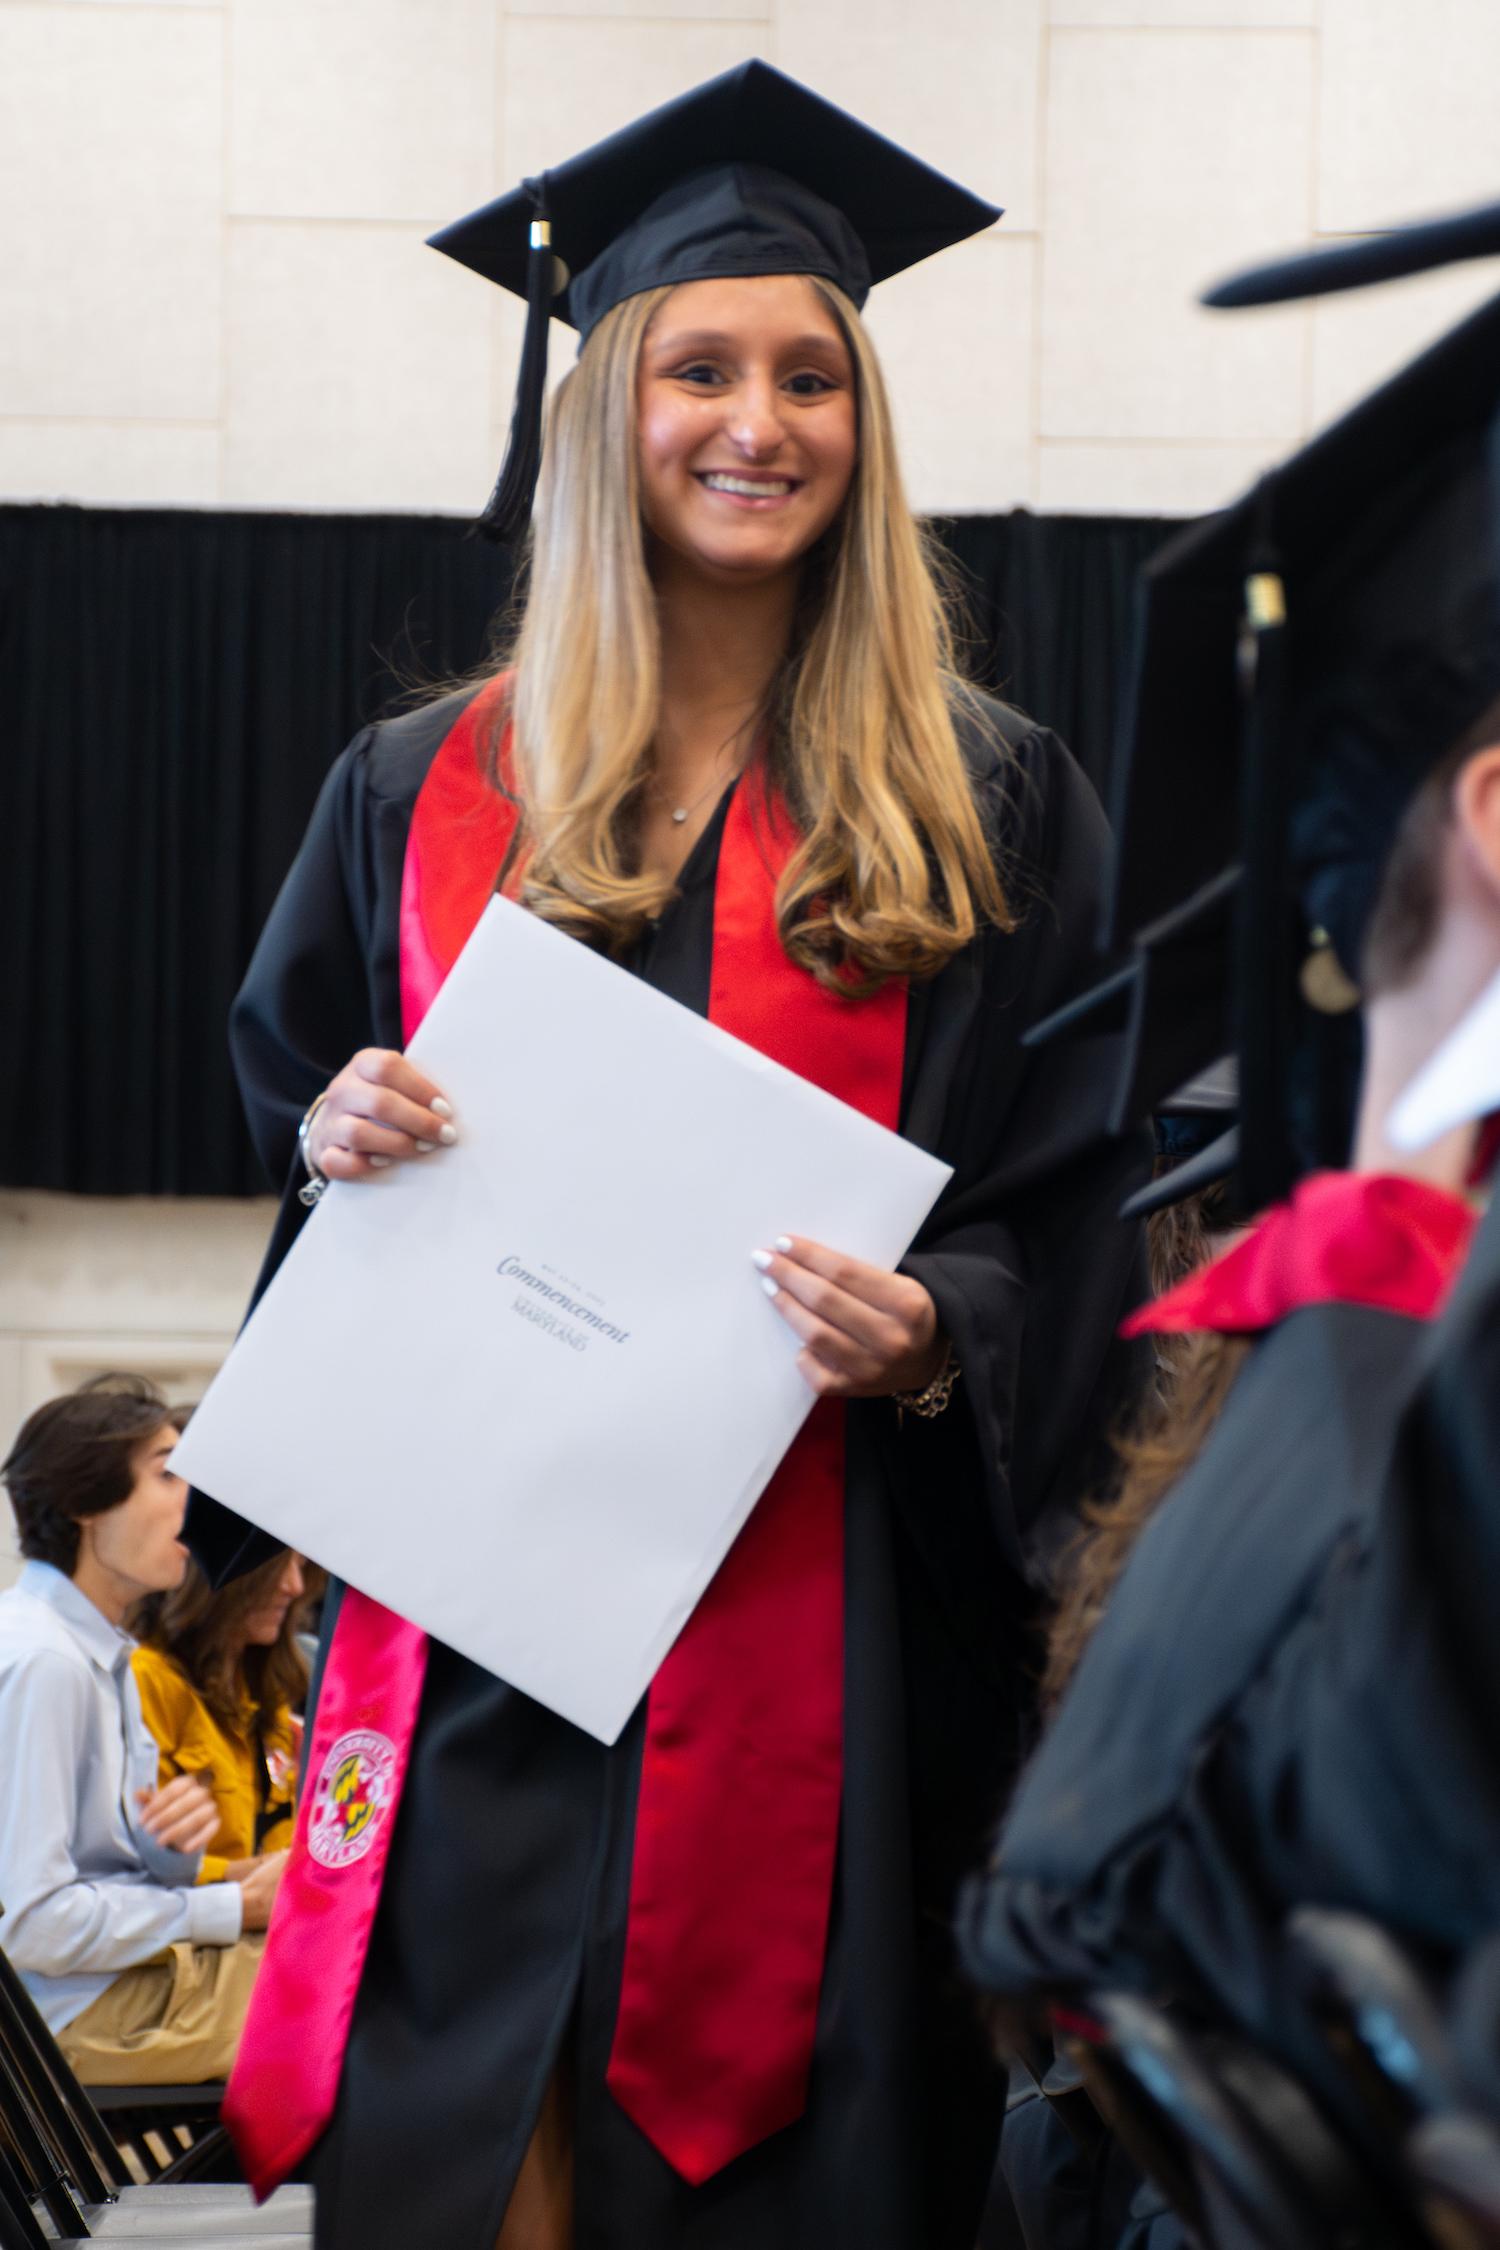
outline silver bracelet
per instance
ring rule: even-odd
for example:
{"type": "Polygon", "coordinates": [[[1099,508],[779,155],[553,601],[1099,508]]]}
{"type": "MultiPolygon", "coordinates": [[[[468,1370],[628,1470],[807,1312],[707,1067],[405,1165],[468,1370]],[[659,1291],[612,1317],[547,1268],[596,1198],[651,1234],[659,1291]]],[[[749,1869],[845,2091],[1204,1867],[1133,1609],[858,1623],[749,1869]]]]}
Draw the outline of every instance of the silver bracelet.
{"type": "Polygon", "coordinates": [[[309,1134],[316,1116],[328,1098],[327,1090],[317,1096],[308,1108],[300,1122],[297,1133],[298,1146],[308,1177],[307,1182],[298,1190],[298,1200],[310,1209],[317,1204],[331,1183],[315,1162],[309,1149],[309,1134]]]}

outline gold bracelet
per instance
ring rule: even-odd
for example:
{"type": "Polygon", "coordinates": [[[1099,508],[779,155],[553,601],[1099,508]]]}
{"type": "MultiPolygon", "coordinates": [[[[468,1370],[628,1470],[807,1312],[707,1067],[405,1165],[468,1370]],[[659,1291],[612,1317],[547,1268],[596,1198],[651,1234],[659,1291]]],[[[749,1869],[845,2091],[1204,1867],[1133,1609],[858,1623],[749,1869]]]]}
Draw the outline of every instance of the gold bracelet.
{"type": "Polygon", "coordinates": [[[914,1392],[900,1392],[893,1394],[900,1420],[908,1412],[925,1419],[931,1419],[942,1413],[948,1405],[961,1373],[961,1367],[955,1356],[950,1341],[937,1375],[921,1390],[914,1392]]]}

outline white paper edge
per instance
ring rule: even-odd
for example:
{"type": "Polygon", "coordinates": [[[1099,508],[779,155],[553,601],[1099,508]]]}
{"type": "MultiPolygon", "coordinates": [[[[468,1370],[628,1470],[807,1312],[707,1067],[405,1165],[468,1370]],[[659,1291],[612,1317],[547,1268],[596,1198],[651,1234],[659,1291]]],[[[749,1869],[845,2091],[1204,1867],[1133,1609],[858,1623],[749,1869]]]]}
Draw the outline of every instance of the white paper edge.
{"type": "Polygon", "coordinates": [[[1500,977],[1499,973],[1405,1089],[1389,1113],[1386,1130],[1391,1143],[1405,1151],[1421,1150],[1454,1127],[1473,1122],[1500,1109],[1500,977]]]}
{"type": "MultiPolygon", "coordinates": [[[[642,1677],[618,1711],[594,1704],[566,1709],[550,1699],[545,1706],[610,1747],[618,1738],[726,1558],[731,1547],[800,1432],[816,1400],[810,1389],[796,1428],[785,1443],[775,1439],[745,1481],[714,1532],[707,1537],[689,1583],[647,1651],[642,1677]],[[722,1535],[725,1520],[734,1527],[726,1543],[722,1535]]],[[[954,1174],[954,1166],[710,1020],[689,1010],[700,1030],[732,1052],[739,1066],[783,1080],[798,1099],[840,1110],[854,1127],[882,1140],[899,1141],[929,1174],[930,1191],[905,1241],[908,1249],[954,1174]]],[[[540,923],[511,901],[492,897],[478,926],[512,915],[525,923],[529,940],[544,932],[543,943],[572,944],[562,933],[540,923]]],[[[246,1520],[275,1539],[290,1538],[274,1518],[274,1507],[250,1515],[241,1499],[230,1503],[246,1520]]],[[[632,1002],[681,1012],[683,1003],[635,979],[632,1002]]],[[[194,1484],[192,1427],[183,1434],[170,1464],[194,1484]]],[[[255,1318],[275,1290],[287,1262],[285,1258],[245,1321],[255,1318]]],[[[422,1049],[426,1017],[404,1052],[415,1059],[422,1049]]],[[[584,952],[604,976],[622,973],[601,957],[584,952]]],[[[491,1669],[488,1657],[450,1642],[483,1669],[491,1669]]],[[[350,1193],[350,1183],[329,1182],[329,1195],[350,1193]]],[[[321,1207],[314,1208],[298,1237],[318,1222],[321,1207]]],[[[358,1587],[358,1580],[340,1574],[343,1584],[358,1587]]]]}

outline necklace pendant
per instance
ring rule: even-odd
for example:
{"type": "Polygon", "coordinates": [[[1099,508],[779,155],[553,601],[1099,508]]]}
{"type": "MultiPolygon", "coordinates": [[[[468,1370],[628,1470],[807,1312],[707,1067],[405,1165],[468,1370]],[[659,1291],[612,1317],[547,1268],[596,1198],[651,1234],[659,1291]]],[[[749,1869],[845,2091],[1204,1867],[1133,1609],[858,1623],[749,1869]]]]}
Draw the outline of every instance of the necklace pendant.
{"type": "Polygon", "coordinates": [[[685,823],[688,817],[688,807],[677,807],[672,809],[671,816],[673,823],[679,825],[685,823]]]}

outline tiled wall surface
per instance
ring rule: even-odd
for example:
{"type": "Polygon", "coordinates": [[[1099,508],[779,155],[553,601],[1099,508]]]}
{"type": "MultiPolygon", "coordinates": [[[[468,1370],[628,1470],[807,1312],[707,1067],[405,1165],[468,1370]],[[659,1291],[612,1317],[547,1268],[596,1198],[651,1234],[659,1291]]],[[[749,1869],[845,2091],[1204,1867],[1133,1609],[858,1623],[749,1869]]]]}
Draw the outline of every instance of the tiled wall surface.
{"type": "MultiPolygon", "coordinates": [[[[240,1325],[274,1215],[275,1202],[166,1202],[147,1199],[89,1199],[34,1193],[0,1192],[0,1458],[24,1416],[43,1401],[102,1371],[125,1368],[151,1375],[174,1401],[199,1397],[240,1325]]],[[[18,1566],[11,1513],[0,1495],[0,1589],[11,1581],[18,1566]]]]}
{"type": "Polygon", "coordinates": [[[767,55],[1007,206],[1001,227],[880,291],[870,316],[891,368],[914,501],[923,508],[1190,511],[1217,503],[1497,282],[1490,266],[1323,307],[1227,318],[1193,309],[1194,289],[1239,261],[1498,192],[1491,91],[1500,76],[1500,9],[1493,0],[515,0],[0,0],[0,205],[11,217],[0,272],[0,497],[245,506],[471,511],[485,495],[502,445],[519,321],[482,283],[422,247],[426,231],[652,104],[753,53],[767,55]]]}

